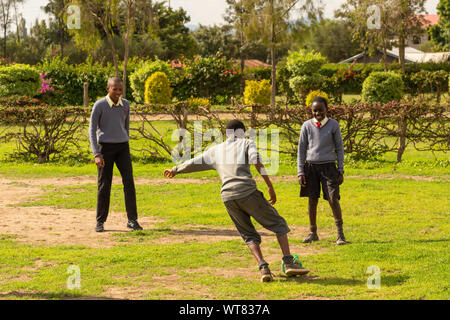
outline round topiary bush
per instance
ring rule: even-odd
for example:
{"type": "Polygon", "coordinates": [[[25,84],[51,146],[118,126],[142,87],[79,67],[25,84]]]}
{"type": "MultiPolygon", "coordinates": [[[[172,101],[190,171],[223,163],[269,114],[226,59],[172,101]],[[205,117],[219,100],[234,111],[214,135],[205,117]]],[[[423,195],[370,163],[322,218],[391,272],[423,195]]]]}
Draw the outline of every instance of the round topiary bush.
{"type": "Polygon", "coordinates": [[[38,94],[41,86],[41,82],[40,75],[39,71],[35,68],[31,66],[24,64],[12,64],[14,65],[2,66],[0,68],[0,97],[6,97],[14,95],[33,97],[38,94]]]}
{"type": "Polygon", "coordinates": [[[172,83],[173,81],[173,74],[171,66],[167,63],[160,60],[152,61],[145,62],[139,67],[130,76],[130,85],[133,91],[132,94],[134,99],[136,103],[140,104],[145,102],[145,84],[148,78],[152,76],[156,72],[161,72],[165,73],[172,83]]]}
{"type": "Polygon", "coordinates": [[[392,72],[372,72],[363,83],[362,96],[363,101],[369,103],[378,102],[383,103],[387,103],[393,101],[399,101],[403,97],[404,91],[404,83],[400,74],[392,72]]]}
{"type": "Polygon", "coordinates": [[[246,81],[246,86],[244,92],[244,104],[258,104],[266,106],[270,104],[271,94],[271,84],[269,80],[265,79],[260,81],[246,81]]]}
{"type": "Polygon", "coordinates": [[[173,90],[170,86],[170,82],[166,74],[162,72],[156,72],[148,78],[145,84],[145,104],[170,104],[172,99],[172,94],[173,90]]]}

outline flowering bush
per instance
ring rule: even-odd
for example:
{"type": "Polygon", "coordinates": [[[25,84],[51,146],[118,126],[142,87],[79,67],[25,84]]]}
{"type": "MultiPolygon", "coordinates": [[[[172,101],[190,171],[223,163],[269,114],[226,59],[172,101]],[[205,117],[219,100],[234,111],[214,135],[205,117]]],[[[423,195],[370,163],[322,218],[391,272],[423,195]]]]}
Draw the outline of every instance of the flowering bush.
{"type": "Polygon", "coordinates": [[[44,72],[45,73],[41,73],[40,77],[41,81],[41,93],[46,93],[50,91],[52,91],[55,89],[50,86],[52,79],[46,79],[47,74],[44,72]]]}
{"type": "Polygon", "coordinates": [[[220,100],[229,100],[233,95],[238,95],[240,90],[241,76],[237,68],[232,61],[228,61],[225,57],[215,56],[208,57],[197,57],[193,60],[184,60],[185,69],[176,71],[175,96],[180,100],[185,100],[192,96],[208,98],[213,103],[217,103],[217,97],[220,97],[220,100]]]}

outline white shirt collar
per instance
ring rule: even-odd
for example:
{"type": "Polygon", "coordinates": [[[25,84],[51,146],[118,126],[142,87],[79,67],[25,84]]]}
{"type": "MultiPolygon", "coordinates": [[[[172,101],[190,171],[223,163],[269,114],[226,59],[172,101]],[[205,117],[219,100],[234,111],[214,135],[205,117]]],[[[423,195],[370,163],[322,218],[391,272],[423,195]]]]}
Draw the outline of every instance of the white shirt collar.
{"type": "Polygon", "coordinates": [[[114,103],[110,97],[109,94],[106,96],[106,100],[111,108],[114,107],[122,106],[123,108],[123,103],[122,98],[119,98],[117,106],[115,103],[114,105],[114,103]]]}
{"type": "MultiPolygon", "coordinates": [[[[325,117],[324,120],[321,121],[321,127],[323,127],[329,120],[329,118],[327,117],[325,117]]],[[[312,119],[314,123],[315,125],[316,123],[316,126],[319,121],[316,119],[314,118],[312,119]]]]}

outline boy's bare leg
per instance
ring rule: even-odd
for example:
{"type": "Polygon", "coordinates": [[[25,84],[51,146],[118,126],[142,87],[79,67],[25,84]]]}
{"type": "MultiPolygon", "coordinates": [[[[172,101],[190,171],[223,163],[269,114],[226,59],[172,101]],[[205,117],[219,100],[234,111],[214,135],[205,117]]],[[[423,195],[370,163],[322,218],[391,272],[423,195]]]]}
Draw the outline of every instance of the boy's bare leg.
{"type": "Polygon", "coordinates": [[[339,200],[338,199],[334,199],[329,201],[333,214],[335,220],[335,224],[337,228],[337,240],[336,244],[339,245],[343,245],[347,243],[343,231],[343,225],[342,212],[339,200]]]}
{"type": "Polygon", "coordinates": [[[317,208],[319,200],[318,198],[309,197],[308,207],[308,211],[310,223],[310,232],[308,236],[303,240],[303,243],[310,243],[314,241],[318,241],[319,239],[317,235],[317,224],[316,220],[317,214],[317,208]]]}
{"type": "Polygon", "coordinates": [[[310,224],[310,231],[315,233],[316,231],[317,233],[317,225],[316,220],[317,214],[317,210],[319,199],[310,197],[309,200],[308,205],[308,209],[310,224]]]}
{"type": "Polygon", "coordinates": [[[257,261],[259,265],[265,263],[261,250],[260,245],[256,243],[253,242],[248,245],[248,246],[253,255],[257,261]]]}
{"type": "Polygon", "coordinates": [[[339,200],[338,199],[334,199],[329,201],[333,214],[335,221],[335,223],[338,228],[343,225],[342,212],[339,200]]]}
{"type": "Polygon", "coordinates": [[[287,233],[286,235],[278,236],[277,235],[277,239],[278,241],[283,254],[283,256],[287,256],[291,255],[290,250],[288,238],[287,233]]]}

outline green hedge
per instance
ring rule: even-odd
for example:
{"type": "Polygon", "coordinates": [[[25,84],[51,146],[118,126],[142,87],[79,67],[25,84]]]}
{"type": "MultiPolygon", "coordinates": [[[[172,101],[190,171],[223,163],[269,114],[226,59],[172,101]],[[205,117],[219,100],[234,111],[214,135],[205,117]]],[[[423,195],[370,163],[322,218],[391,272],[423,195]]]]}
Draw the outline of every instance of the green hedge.
{"type": "Polygon", "coordinates": [[[40,73],[38,69],[32,66],[24,64],[12,64],[14,65],[2,66],[0,68],[0,97],[6,97],[10,96],[19,95],[34,97],[38,94],[41,84],[40,73]]]}

